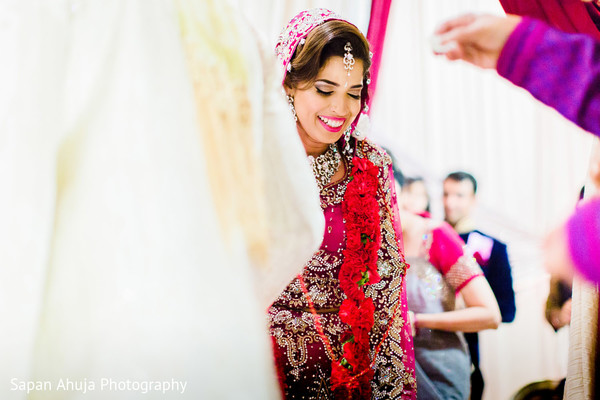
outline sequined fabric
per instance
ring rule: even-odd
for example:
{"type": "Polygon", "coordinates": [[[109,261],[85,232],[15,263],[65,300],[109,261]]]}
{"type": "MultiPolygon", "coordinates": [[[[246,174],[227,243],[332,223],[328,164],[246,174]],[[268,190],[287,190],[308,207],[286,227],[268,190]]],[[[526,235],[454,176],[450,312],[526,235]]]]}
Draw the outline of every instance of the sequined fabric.
{"type": "Polygon", "coordinates": [[[454,265],[450,268],[445,277],[450,286],[453,287],[456,292],[458,292],[472,279],[478,276],[483,276],[483,272],[472,256],[468,255],[464,255],[458,259],[454,265]]]}
{"type": "MultiPolygon", "coordinates": [[[[378,253],[378,271],[382,278],[380,282],[367,288],[366,295],[374,300],[375,308],[375,323],[370,335],[371,358],[375,353],[375,348],[381,341],[390,324],[388,336],[382,345],[374,364],[375,376],[372,382],[372,399],[414,399],[416,395],[416,386],[412,337],[407,315],[405,284],[404,279],[407,267],[399,245],[398,221],[394,221],[395,192],[390,183],[391,161],[382,150],[366,140],[357,155],[367,158],[380,168],[378,200],[380,206],[382,243],[378,253]],[[399,300],[401,304],[394,320],[392,314],[399,300]]],[[[287,399],[333,399],[330,389],[331,359],[315,327],[313,317],[298,280],[294,279],[268,311],[270,332],[276,341],[275,351],[283,355],[284,365],[279,365],[285,376],[285,394],[287,399]]],[[[324,332],[328,338],[336,359],[341,353],[340,336],[349,327],[340,321],[338,313],[344,295],[339,285],[338,276],[346,243],[342,211],[342,200],[349,177],[347,173],[341,180],[325,187],[321,193],[321,199],[326,225],[322,246],[306,264],[302,275],[313,303],[320,316],[324,332]]],[[[346,158],[348,169],[350,161],[346,158]]]]}

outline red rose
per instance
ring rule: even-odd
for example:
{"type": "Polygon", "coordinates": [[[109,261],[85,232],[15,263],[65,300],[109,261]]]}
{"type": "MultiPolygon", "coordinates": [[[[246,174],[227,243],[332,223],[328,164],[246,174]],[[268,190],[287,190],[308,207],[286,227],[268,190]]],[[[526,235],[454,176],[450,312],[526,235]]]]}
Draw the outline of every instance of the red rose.
{"type": "Polygon", "coordinates": [[[347,241],[346,244],[347,248],[356,248],[360,246],[361,244],[361,234],[358,230],[354,229],[353,229],[346,231],[346,237],[347,241]]]}
{"type": "Polygon", "coordinates": [[[362,301],[359,307],[353,310],[353,324],[351,324],[353,332],[355,335],[355,340],[360,341],[359,335],[362,333],[366,335],[366,341],[368,347],[368,332],[370,332],[373,326],[374,322],[374,304],[371,298],[367,298],[362,301]]]}
{"type": "Polygon", "coordinates": [[[350,371],[351,374],[355,374],[358,369],[359,365],[362,363],[360,359],[361,355],[357,350],[358,342],[349,342],[344,345],[343,350],[343,359],[351,366],[350,371]]]}
{"type": "Polygon", "coordinates": [[[340,269],[338,277],[340,281],[345,280],[352,282],[356,284],[362,277],[362,274],[365,269],[365,263],[361,259],[361,252],[357,252],[347,248],[344,252],[344,258],[345,260],[340,269]]]}
{"type": "Polygon", "coordinates": [[[336,391],[339,389],[347,389],[347,384],[350,383],[351,379],[350,373],[348,369],[344,367],[337,361],[332,361],[332,370],[331,379],[332,391],[336,391]]]}
{"type": "Polygon", "coordinates": [[[340,279],[340,286],[346,295],[348,299],[351,299],[357,301],[361,301],[365,298],[364,293],[358,286],[354,281],[347,279],[340,279]]]}
{"type": "Polygon", "coordinates": [[[359,192],[350,185],[348,185],[346,192],[344,195],[344,199],[343,206],[344,208],[353,212],[356,211],[357,204],[361,204],[359,203],[362,202],[362,198],[359,192]]]}
{"type": "Polygon", "coordinates": [[[363,244],[363,248],[366,253],[369,253],[369,260],[372,260],[372,254],[377,255],[377,252],[380,247],[380,243],[379,242],[378,244],[376,240],[373,240],[375,235],[372,236],[364,235],[368,237],[367,242],[361,241],[365,244],[363,244]]]}
{"type": "Polygon", "coordinates": [[[381,279],[380,275],[378,273],[377,266],[372,264],[371,264],[367,267],[369,267],[368,272],[369,270],[369,280],[368,284],[371,285],[378,283],[381,279]]]}
{"type": "Polygon", "coordinates": [[[349,299],[345,299],[342,303],[339,310],[339,314],[341,321],[347,324],[352,326],[354,321],[353,316],[356,312],[358,308],[353,300],[349,299]]]}
{"type": "Polygon", "coordinates": [[[364,158],[360,158],[355,156],[354,158],[353,156],[352,163],[353,167],[352,169],[353,175],[356,175],[358,171],[359,172],[367,171],[369,167],[369,164],[373,165],[370,161],[364,158]]]}
{"type": "Polygon", "coordinates": [[[356,192],[363,197],[367,195],[371,195],[372,193],[372,187],[370,186],[370,182],[361,179],[359,182],[358,179],[355,185],[354,184],[356,192]]]}
{"type": "Polygon", "coordinates": [[[354,337],[351,331],[352,330],[346,330],[340,337],[340,341],[342,344],[343,345],[347,342],[353,341],[354,337]]]}
{"type": "Polygon", "coordinates": [[[367,168],[366,173],[369,178],[375,181],[378,181],[379,169],[378,167],[371,163],[370,162],[370,166],[367,168]]]}

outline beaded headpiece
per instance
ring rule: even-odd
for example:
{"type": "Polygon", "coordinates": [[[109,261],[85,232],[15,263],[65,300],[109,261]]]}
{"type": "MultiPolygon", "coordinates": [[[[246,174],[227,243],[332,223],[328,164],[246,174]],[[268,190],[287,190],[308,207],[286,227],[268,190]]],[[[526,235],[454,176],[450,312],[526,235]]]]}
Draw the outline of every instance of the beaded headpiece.
{"type": "Polygon", "coordinates": [[[304,43],[306,37],[313,29],[327,21],[332,20],[341,20],[349,23],[338,14],[325,8],[316,8],[303,11],[291,19],[280,35],[275,49],[276,55],[285,68],[285,73],[289,72],[291,68],[290,62],[298,45],[304,43]]]}

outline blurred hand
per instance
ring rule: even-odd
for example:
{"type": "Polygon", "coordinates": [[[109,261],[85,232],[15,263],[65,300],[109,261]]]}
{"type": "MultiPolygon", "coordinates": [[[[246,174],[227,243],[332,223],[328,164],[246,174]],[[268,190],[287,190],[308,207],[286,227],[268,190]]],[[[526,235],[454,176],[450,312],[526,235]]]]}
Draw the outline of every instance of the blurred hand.
{"type": "Polygon", "coordinates": [[[560,309],[553,309],[551,312],[550,322],[554,329],[558,330],[565,326],[570,324],[571,317],[572,299],[568,299],[563,305],[560,309]]]}
{"type": "Polygon", "coordinates": [[[596,141],[592,154],[588,171],[591,183],[595,187],[593,188],[586,187],[586,190],[592,189],[593,191],[592,196],[600,195],[600,141],[596,141]]]}
{"type": "Polygon", "coordinates": [[[463,60],[483,68],[496,68],[500,53],[509,37],[521,20],[519,16],[510,15],[506,17],[467,14],[448,21],[442,24],[435,32],[444,48],[444,54],[450,60],[463,60]]]}
{"type": "Polygon", "coordinates": [[[545,267],[550,274],[558,279],[568,282],[572,280],[575,268],[571,259],[568,246],[568,237],[567,237],[565,224],[562,224],[551,232],[546,238],[543,245],[543,262],[545,267]]]}
{"type": "Polygon", "coordinates": [[[572,303],[572,299],[568,299],[563,305],[561,308],[560,313],[560,321],[563,326],[566,325],[570,324],[571,316],[572,303]]]}
{"type": "Polygon", "coordinates": [[[411,311],[409,310],[408,312],[412,335],[413,337],[416,336],[417,327],[416,326],[416,319],[415,314],[411,311]]]}

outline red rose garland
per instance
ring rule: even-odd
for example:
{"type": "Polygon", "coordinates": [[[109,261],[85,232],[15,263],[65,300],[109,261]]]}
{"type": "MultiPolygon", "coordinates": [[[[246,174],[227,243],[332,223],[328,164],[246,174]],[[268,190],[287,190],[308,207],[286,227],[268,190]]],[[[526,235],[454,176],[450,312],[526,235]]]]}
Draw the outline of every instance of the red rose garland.
{"type": "Polygon", "coordinates": [[[352,163],[352,176],[345,193],[342,210],[345,223],[347,240],[343,263],[339,275],[340,285],[346,296],[340,307],[339,313],[340,319],[351,327],[341,337],[343,357],[337,359],[320,323],[320,320],[301,274],[298,277],[301,288],[307,300],[314,319],[316,328],[332,360],[331,386],[336,399],[371,399],[371,384],[374,374],[375,359],[387,337],[400,308],[400,300],[395,306],[386,330],[381,340],[375,349],[373,360],[369,361],[369,335],[374,323],[374,305],[373,300],[364,296],[364,286],[380,282],[377,266],[378,251],[381,243],[379,206],[376,197],[378,186],[378,169],[373,163],[366,159],[354,157],[352,163]]]}
{"type": "Polygon", "coordinates": [[[371,381],[374,375],[369,357],[369,335],[374,323],[374,305],[372,299],[364,297],[365,286],[379,282],[380,277],[377,271],[377,254],[381,241],[379,207],[376,197],[378,186],[378,177],[379,169],[368,159],[354,157],[352,163],[352,177],[347,187],[342,205],[347,240],[343,263],[339,275],[340,285],[347,298],[342,302],[339,312],[340,320],[349,325],[350,329],[342,335],[342,359],[332,361],[332,390],[337,399],[371,399],[371,381]]]}

